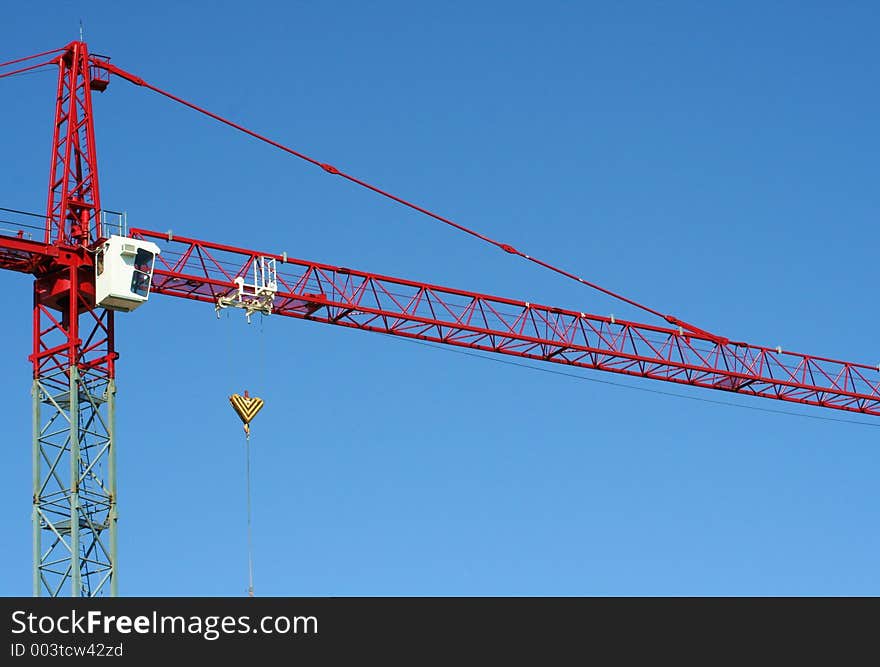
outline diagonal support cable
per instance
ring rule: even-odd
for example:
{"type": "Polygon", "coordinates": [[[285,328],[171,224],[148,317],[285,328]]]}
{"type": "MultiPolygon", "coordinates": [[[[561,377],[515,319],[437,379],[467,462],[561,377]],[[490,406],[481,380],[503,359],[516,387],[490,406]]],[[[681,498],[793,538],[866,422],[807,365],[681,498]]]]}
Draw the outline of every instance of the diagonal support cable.
{"type": "Polygon", "coordinates": [[[498,248],[506,252],[520,257],[556,273],[658,317],[675,326],[694,334],[702,336],[721,344],[729,344],[729,339],[709,332],[671,315],[667,315],[647,306],[519,250],[509,244],[498,241],[488,236],[378,187],[343,171],[328,163],[323,162],[221,116],[158,87],[133,74],[105,60],[93,58],[91,62],[93,66],[117,75],[135,85],[146,88],[241,132],[320,168],[329,174],[339,176],[362,187],[498,248]]]}

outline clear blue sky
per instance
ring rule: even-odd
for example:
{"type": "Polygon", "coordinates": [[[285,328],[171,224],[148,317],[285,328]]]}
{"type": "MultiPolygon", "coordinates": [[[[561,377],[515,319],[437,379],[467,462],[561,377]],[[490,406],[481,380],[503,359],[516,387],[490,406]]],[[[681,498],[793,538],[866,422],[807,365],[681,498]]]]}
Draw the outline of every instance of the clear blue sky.
{"type": "MultiPolygon", "coordinates": [[[[880,11],[874,2],[615,3],[121,2],[12,3],[4,9],[0,60],[60,46],[76,37],[81,16],[91,48],[144,78],[462,222],[664,311],[733,338],[864,363],[880,362],[875,317],[880,96],[876,83],[880,11]]],[[[267,401],[254,426],[254,515],[257,595],[880,595],[880,420],[868,427],[727,407],[631,389],[671,390],[666,385],[583,372],[583,378],[617,381],[621,388],[521,369],[364,333],[274,317],[247,327],[240,314],[217,320],[211,307],[157,296],[138,312],[119,318],[120,593],[127,595],[243,595],[247,587],[243,435],[226,397],[247,388],[267,401]]],[[[638,316],[609,300],[429,221],[116,79],[95,101],[103,205],[129,211],[129,224],[432,282],[623,317],[638,316]]],[[[5,323],[0,330],[4,464],[0,594],[30,595],[30,281],[25,275],[1,275],[5,323]]],[[[0,205],[39,211],[45,207],[54,77],[47,73],[0,81],[0,205]]],[[[671,386],[676,394],[834,419],[844,414],[671,386]]]]}

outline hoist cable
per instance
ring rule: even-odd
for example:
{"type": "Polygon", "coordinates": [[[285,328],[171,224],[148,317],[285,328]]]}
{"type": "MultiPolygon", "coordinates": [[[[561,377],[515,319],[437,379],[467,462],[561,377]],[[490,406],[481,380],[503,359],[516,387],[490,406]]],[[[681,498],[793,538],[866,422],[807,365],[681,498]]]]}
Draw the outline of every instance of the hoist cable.
{"type": "Polygon", "coordinates": [[[249,428],[246,431],[246,479],[247,511],[247,530],[248,552],[248,597],[254,597],[254,577],[253,554],[252,524],[251,493],[250,447],[250,437],[249,428]]]}

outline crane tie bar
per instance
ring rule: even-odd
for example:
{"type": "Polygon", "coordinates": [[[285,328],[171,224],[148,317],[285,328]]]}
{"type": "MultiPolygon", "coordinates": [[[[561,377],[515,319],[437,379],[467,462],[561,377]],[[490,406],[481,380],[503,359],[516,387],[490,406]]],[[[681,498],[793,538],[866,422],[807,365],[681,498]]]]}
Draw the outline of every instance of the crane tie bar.
{"type": "Polygon", "coordinates": [[[681,320],[671,315],[667,315],[587,280],[581,277],[522,252],[510,245],[496,240],[364,181],[343,171],[328,163],[321,162],[307,155],[262,135],[147,82],[143,79],[104,60],[92,59],[92,65],[124,79],[137,86],[144,87],[250,136],[321,168],[326,173],[339,176],[362,187],[492,245],[506,252],[520,257],[563,276],[658,317],[693,335],[724,345],[730,342],[727,338],[713,334],[681,320]]]}

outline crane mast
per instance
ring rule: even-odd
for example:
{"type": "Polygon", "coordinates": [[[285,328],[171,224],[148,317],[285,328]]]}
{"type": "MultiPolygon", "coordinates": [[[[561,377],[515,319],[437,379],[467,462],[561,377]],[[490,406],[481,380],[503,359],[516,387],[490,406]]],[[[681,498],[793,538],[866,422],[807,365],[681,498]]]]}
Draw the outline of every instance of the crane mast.
{"type": "Polygon", "coordinates": [[[34,275],[32,368],[33,456],[33,595],[114,596],[118,593],[116,459],[114,310],[131,310],[145,300],[150,292],[213,304],[214,308],[241,307],[248,313],[273,314],[485,352],[880,417],[880,367],[736,342],[641,306],[664,320],[661,324],[646,324],[361,271],[143,229],[113,230],[101,209],[91,92],[106,90],[110,73],[153,90],[265,142],[515,254],[630,303],[635,303],[414,205],[165,92],[88,51],[86,43],[77,40],[62,48],[0,64],[0,78],[52,64],[58,69],[48,197],[43,240],[0,234],[0,268],[34,275]],[[122,291],[106,282],[113,250],[129,257],[120,261],[122,291]],[[162,251],[153,270],[153,257],[161,245],[162,251]]]}
{"type": "Polygon", "coordinates": [[[93,596],[117,593],[117,518],[115,418],[115,381],[114,312],[96,306],[91,249],[103,236],[91,92],[105,89],[108,78],[99,76],[84,42],[73,42],[57,58],[58,73],[45,231],[42,252],[32,254],[30,270],[35,275],[33,308],[32,391],[33,428],[32,441],[33,471],[33,596],[93,596]]]}

